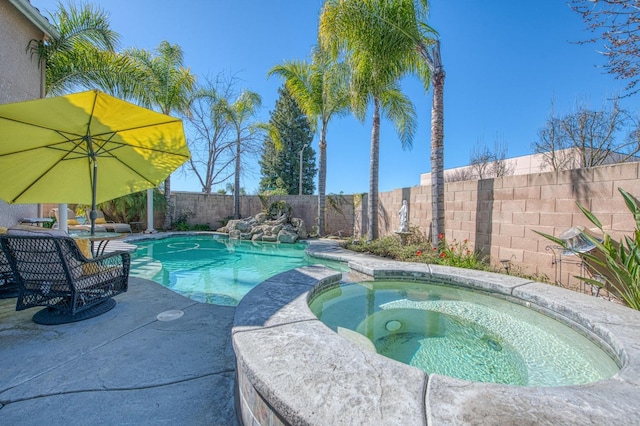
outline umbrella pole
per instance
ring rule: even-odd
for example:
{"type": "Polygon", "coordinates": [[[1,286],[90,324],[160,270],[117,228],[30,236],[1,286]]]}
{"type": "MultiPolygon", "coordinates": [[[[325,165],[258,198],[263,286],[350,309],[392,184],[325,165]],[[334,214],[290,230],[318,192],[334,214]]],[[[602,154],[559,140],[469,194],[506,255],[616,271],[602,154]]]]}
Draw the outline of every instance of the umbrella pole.
{"type": "Polygon", "coordinates": [[[97,217],[96,204],[97,179],[97,162],[94,158],[93,163],[93,171],[92,194],[92,203],[90,215],[91,226],[90,231],[92,236],[95,235],[95,222],[97,217]]]}

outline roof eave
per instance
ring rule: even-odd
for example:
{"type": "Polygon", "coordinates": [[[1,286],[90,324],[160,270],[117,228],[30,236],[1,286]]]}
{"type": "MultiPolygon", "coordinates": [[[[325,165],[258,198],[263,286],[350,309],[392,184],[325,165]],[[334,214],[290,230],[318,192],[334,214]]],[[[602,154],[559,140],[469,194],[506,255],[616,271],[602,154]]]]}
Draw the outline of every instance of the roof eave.
{"type": "Polygon", "coordinates": [[[56,28],[51,25],[47,18],[42,15],[39,10],[30,4],[29,0],[8,0],[15,7],[49,38],[59,38],[60,35],[56,28]]]}

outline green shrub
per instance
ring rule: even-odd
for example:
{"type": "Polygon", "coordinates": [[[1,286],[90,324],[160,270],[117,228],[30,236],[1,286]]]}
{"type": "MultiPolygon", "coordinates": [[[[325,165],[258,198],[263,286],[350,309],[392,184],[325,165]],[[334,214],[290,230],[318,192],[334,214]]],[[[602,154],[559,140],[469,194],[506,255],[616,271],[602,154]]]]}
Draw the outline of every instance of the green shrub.
{"type": "Polygon", "coordinates": [[[447,243],[443,236],[440,236],[440,248],[432,248],[430,243],[425,236],[416,234],[416,229],[409,231],[413,234],[408,236],[406,245],[402,245],[400,237],[394,236],[385,237],[369,242],[351,239],[349,238],[343,246],[347,249],[402,261],[435,264],[482,270],[492,270],[490,266],[478,253],[468,249],[468,241],[459,242],[455,240],[451,243],[447,243]]]}
{"type": "Polygon", "coordinates": [[[54,224],[56,223],[56,219],[55,216],[52,216],[49,218],[53,220],[50,222],[46,222],[42,223],[42,227],[45,228],[49,228],[49,229],[53,228],[54,224]]]}
{"type": "Polygon", "coordinates": [[[271,205],[271,197],[276,196],[284,196],[288,195],[286,189],[282,188],[277,188],[272,190],[267,190],[262,193],[257,194],[260,201],[262,205],[262,211],[266,213],[271,205]]]}
{"type": "Polygon", "coordinates": [[[171,224],[170,228],[174,230],[181,231],[190,231],[190,226],[188,222],[188,219],[195,216],[195,214],[188,212],[182,212],[176,216],[171,224]]]}
{"type": "Polygon", "coordinates": [[[192,230],[197,231],[209,231],[211,230],[209,224],[195,224],[192,226],[192,230]]]}
{"type": "Polygon", "coordinates": [[[278,219],[283,216],[292,217],[293,210],[290,204],[283,200],[279,200],[270,204],[266,212],[270,219],[278,219]]]}

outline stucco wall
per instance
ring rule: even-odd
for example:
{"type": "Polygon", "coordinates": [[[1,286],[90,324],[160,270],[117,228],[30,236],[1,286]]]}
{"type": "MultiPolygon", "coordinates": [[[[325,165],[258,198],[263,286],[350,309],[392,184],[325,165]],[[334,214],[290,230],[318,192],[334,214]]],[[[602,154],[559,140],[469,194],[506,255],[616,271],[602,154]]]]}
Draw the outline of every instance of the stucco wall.
{"type": "Polygon", "coordinates": [[[43,95],[43,69],[38,66],[38,56],[32,56],[27,48],[31,39],[43,39],[43,33],[38,29],[8,1],[4,0],[0,2],[0,103],[7,103],[38,98],[43,95]]]}
{"type": "MultiPolygon", "coordinates": [[[[31,39],[42,39],[43,33],[23,15],[9,1],[3,0],[0,3],[0,103],[7,103],[40,98],[44,92],[43,88],[44,80],[44,68],[38,66],[37,57],[30,54],[26,49],[31,39]]],[[[0,200],[0,226],[8,227],[16,223],[20,218],[38,216],[38,205],[8,205],[0,200]]],[[[0,182],[3,186],[8,183],[0,182]]]]}

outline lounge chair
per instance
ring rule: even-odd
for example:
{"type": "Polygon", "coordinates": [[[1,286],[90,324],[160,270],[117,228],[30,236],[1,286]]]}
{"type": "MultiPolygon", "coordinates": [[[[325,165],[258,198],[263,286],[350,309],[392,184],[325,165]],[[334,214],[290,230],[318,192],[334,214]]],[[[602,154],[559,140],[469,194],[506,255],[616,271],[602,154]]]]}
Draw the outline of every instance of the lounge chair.
{"type": "MultiPolygon", "coordinates": [[[[127,223],[119,223],[112,221],[106,219],[104,214],[101,210],[97,210],[97,217],[95,222],[97,226],[103,227],[107,232],[126,233],[131,233],[132,231],[131,226],[127,223]]],[[[87,218],[90,222],[89,213],[91,212],[87,212],[87,218]]]]}
{"type": "Polygon", "coordinates": [[[6,234],[0,236],[0,246],[4,255],[8,262],[19,290],[16,306],[17,311],[37,306],[46,306],[32,317],[33,321],[40,324],[51,325],[79,321],[99,315],[113,308],[117,303],[112,297],[127,290],[130,267],[130,254],[125,252],[115,252],[93,258],[85,257],[74,240],[61,230],[30,230],[18,228],[8,230],[6,234]]]}
{"type": "MultiPolygon", "coordinates": [[[[81,223],[73,210],[67,208],[67,229],[71,231],[90,231],[91,228],[90,223],[86,223],[83,218],[81,223]]],[[[59,213],[58,208],[52,208],[50,214],[56,218],[56,223],[54,224],[54,228],[59,228],[59,213]]],[[[100,225],[96,225],[95,230],[97,232],[105,232],[108,230],[106,228],[100,225]]]]}

